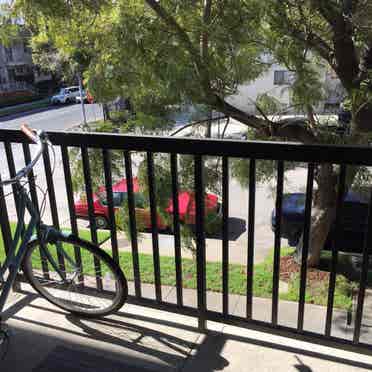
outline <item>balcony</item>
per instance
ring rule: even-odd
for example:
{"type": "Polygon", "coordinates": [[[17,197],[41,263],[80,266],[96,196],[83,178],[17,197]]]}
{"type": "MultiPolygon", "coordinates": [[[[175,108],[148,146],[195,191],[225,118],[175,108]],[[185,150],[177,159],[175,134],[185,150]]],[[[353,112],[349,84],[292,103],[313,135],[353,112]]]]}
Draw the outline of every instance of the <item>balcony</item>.
{"type": "MultiPolygon", "coordinates": [[[[137,231],[133,189],[128,185],[129,220],[132,232],[128,243],[133,270],[128,303],[116,314],[101,320],[81,319],[62,312],[37,296],[21,278],[4,316],[14,333],[5,364],[9,370],[37,372],[62,369],[81,371],[95,370],[122,371],[173,370],[180,371],[245,370],[331,370],[372,369],[372,360],[369,356],[372,342],[371,320],[372,300],[367,280],[369,253],[372,236],[372,213],[368,218],[366,241],[362,255],[362,265],[354,296],[353,309],[346,311],[335,306],[337,247],[333,250],[327,302],[322,306],[306,302],[306,292],[308,244],[304,244],[303,257],[299,275],[298,301],[281,300],[280,275],[280,252],[283,247],[280,237],[280,222],[275,225],[270,298],[256,296],[254,282],[258,275],[255,271],[255,258],[258,254],[255,217],[261,206],[257,196],[260,186],[256,183],[257,165],[259,160],[275,161],[277,176],[275,202],[276,216],[280,216],[284,192],[284,163],[297,162],[306,170],[306,199],[304,236],[309,238],[315,164],[327,163],[341,165],[345,170],[351,166],[372,166],[372,148],[222,140],[211,140],[107,134],[92,134],[73,132],[50,132],[49,137],[57,153],[56,170],[53,176],[52,153],[46,153],[41,164],[35,169],[36,181],[48,186],[48,212],[44,218],[58,228],[63,225],[78,235],[81,231],[74,209],[75,196],[71,176],[70,148],[79,149],[84,171],[84,186],[89,207],[89,227],[92,241],[98,244],[99,236],[94,215],[92,173],[93,165],[89,157],[89,149],[97,149],[102,154],[104,180],[109,208],[109,239],[102,245],[118,260],[124,244],[116,224],[113,201],[112,154],[121,154],[120,165],[128,181],[136,177],[135,153],[145,153],[149,186],[150,210],[157,211],[157,189],[162,186],[155,182],[156,165],[153,158],[157,154],[168,154],[172,187],[173,212],[172,233],[166,239],[171,248],[162,246],[163,239],[157,225],[156,212],[151,214],[151,230],[147,237],[152,265],[152,283],[146,282],[141,268],[141,255],[145,249],[137,231]],[[241,264],[244,269],[244,293],[234,293],[231,289],[233,267],[229,265],[234,254],[230,237],[231,218],[229,206],[234,196],[231,192],[231,161],[236,158],[246,159],[250,172],[247,194],[248,203],[240,205],[247,218],[247,235],[246,248],[241,264]],[[181,247],[180,218],[178,211],[179,177],[179,158],[192,155],[193,178],[196,206],[195,242],[195,288],[187,284],[188,278],[183,271],[185,252],[181,247]],[[210,240],[205,231],[205,163],[212,158],[221,159],[222,211],[222,225],[219,239],[215,239],[213,248],[220,251],[214,264],[220,266],[220,292],[212,291],[207,271],[211,257],[210,240]],[[165,269],[161,260],[166,251],[171,259],[175,285],[168,285],[162,273],[165,269]],[[61,199],[65,200],[67,219],[61,206],[61,199]]],[[[4,163],[1,176],[12,175],[30,159],[33,147],[20,131],[0,130],[0,140],[4,163]]],[[[0,225],[5,249],[9,243],[11,224],[17,217],[13,197],[9,196],[6,203],[0,198],[0,225]]],[[[30,192],[36,203],[38,195],[33,174],[29,180],[30,192]]]]}

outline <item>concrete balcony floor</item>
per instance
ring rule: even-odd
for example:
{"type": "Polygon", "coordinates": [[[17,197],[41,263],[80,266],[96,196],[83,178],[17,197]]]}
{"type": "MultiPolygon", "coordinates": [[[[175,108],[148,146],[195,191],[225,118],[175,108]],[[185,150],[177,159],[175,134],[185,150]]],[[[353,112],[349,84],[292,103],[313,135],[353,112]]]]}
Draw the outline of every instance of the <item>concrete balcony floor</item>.
{"type": "MultiPolygon", "coordinates": [[[[6,323],[10,333],[9,341],[0,346],[0,372],[86,372],[90,371],[105,372],[119,372],[180,371],[184,372],[233,371],[249,372],[254,371],[304,371],[368,371],[372,369],[372,356],[354,353],[310,343],[216,323],[208,322],[208,333],[199,333],[197,326],[197,319],[168,312],[156,310],[127,303],[117,314],[103,319],[88,320],[75,317],[63,312],[35,294],[27,285],[22,284],[22,292],[12,294],[5,313],[6,323]]],[[[233,309],[239,313],[241,300],[237,297],[233,309]]],[[[313,319],[317,316],[315,307],[308,315],[313,319]]],[[[173,290],[163,291],[171,299],[173,290]]],[[[213,294],[208,294],[209,304],[213,303],[213,294]]],[[[185,295],[195,296],[191,293],[185,295]]]]}

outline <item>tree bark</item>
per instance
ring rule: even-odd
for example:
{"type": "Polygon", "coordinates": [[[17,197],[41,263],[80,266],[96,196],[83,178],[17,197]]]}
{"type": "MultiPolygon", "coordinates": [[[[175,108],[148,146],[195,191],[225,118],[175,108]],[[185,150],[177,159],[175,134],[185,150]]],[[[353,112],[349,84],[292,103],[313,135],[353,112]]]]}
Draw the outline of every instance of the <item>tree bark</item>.
{"type": "MultiPolygon", "coordinates": [[[[312,210],[310,235],[309,240],[309,245],[308,258],[307,262],[309,267],[313,267],[319,265],[320,255],[328,236],[332,224],[335,218],[336,202],[337,175],[334,173],[332,164],[325,164],[320,166],[317,177],[318,189],[315,191],[312,210]]],[[[297,261],[300,262],[303,248],[303,233],[297,248],[297,261]]]]}
{"type": "MultiPolygon", "coordinates": [[[[311,222],[308,257],[307,263],[309,267],[315,267],[319,265],[320,257],[322,251],[336,217],[336,205],[338,188],[339,176],[334,170],[332,164],[324,164],[319,167],[319,171],[316,177],[318,188],[314,194],[311,222]]],[[[345,194],[347,193],[354,181],[355,175],[357,174],[359,167],[355,166],[353,167],[348,167],[345,182],[345,194]]],[[[303,234],[296,249],[296,258],[297,262],[301,262],[302,251],[303,247],[303,234]]]]}
{"type": "Polygon", "coordinates": [[[367,102],[358,109],[357,110],[354,114],[353,127],[353,132],[361,133],[370,132],[372,131],[372,104],[371,102],[367,102]]]}

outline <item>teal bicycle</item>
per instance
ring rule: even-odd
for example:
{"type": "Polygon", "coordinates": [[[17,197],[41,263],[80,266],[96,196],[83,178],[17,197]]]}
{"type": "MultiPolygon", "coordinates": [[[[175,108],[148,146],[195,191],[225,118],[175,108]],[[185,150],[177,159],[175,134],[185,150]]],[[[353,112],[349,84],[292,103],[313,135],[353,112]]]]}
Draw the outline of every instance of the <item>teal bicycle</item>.
{"type": "Polygon", "coordinates": [[[122,271],[116,262],[104,251],[90,242],[83,240],[72,234],[63,232],[42,223],[40,215],[29,196],[27,188],[27,176],[50,144],[46,134],[42,131],[37,133],[24,125],[21,130],[38,146],[37,153],[29,164],[18,172],[14,178],[0,182],[2,186],[13,185],[17,198],[17,204],[18,220],[13,239],[13,243],[0,270],[0,331],[2,324],[2,317],[5,304],[18,273],[21,268],[26,279],[39,294],[55,305],[76,315],[87,317],[101,317],[117,311],[125,303],[128,293],[127,281],[122,271]],[[26,209],[31,217],[26,226],[25,219],[26,209]]]}

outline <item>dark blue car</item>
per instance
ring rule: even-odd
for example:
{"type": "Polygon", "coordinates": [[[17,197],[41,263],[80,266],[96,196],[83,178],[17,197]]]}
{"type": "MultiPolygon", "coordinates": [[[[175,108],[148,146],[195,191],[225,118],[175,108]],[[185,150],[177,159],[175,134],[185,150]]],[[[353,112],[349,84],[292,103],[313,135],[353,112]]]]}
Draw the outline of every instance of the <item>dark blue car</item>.
{"type": "MultiPolygon", "coordinates": [[[[350,192],[345,196],[342,212],[341,223],[337,232],[332,228],[325,245],[324,249],[331,249],[331,244],[333,237],[333,233],[337,234],[339,251],[361,253],[363,248],[364,232],[367,224],[368,208],[368,198],[363,195],[354,192],[350,192]]],[[[304,225],[305,193],[292,193],[283,195],[281,237],[288,239],[289,246],[297,246],[302,233],[304,225]]],[[[272,231],[275,231],[275,208],[272,213],[271,220],[272,231]]]]}

